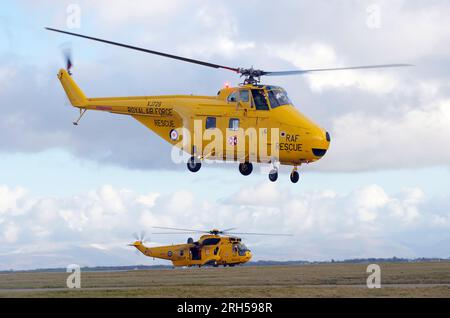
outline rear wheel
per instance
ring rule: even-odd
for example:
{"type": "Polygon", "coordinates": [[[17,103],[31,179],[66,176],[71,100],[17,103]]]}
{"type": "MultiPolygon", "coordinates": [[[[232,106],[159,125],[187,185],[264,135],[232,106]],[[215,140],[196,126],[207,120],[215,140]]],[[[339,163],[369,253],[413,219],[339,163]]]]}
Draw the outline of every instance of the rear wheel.
{"type": "Polygon", "coordinates": [[[194,172],[194,173],[199,171],[201,167],[201,163],[197,157],[191,156],[187,163],[187,167],[189,171],[194,172]]]}
{"type": "Polygon", "coordinates": [[[249,162],[239,163],[239,170],[242,175],[247,176],[251,174],[253,170],[253,166],[252,163],[249,162]]]}

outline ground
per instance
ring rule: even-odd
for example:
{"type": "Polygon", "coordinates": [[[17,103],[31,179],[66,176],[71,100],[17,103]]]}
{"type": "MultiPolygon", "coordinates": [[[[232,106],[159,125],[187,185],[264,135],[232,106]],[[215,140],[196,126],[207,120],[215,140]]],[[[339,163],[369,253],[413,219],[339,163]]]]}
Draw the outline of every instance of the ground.
{"type": "Polygon", "coordinates": [[[426,263],[389,263],[381,264],[381,289],[369,289],[366,285],[368,274],[366,270],[368,264],[323,264],[288,266],[249,266],[229,268],[205,268],[142,270],[115,272],[81,272],[81,289],[75,290],[66,288],[67,273],[14,273],[0,274],[0,297],[445,297],[450,298],[450,262],[428,262],[426,263]]]}

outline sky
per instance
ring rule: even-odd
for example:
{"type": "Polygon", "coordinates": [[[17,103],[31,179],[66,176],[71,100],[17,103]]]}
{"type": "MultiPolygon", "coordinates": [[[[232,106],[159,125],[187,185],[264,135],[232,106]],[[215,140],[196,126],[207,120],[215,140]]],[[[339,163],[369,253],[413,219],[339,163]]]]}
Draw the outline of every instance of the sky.
{"type": "Polygon", "coordinates": [[[237,227],[239,231],[293,233],[292,237],[242,237],[256,260],[323,260],[369,257],[450,257],[450,79],[450,4],[445,0],[333,1],[221,1],[44,1],[37,1],[1,1],[0,13],[0,270],[67,266],[73,263],[85,266],[147,264],[167,264],[135,253],[126,245],[133,240],[132,232],[147,230],[149,246],[184,242],[188,238],[182,235],[152,235],[152,225],[200,229],[237,227]],[[73,52],[73,77],[89,97],[108,96],[181,94],[213,95],[228,82],[236,86],[240,80],[234,73],[189,64],[45,31],[46,26],[63,29],[234,67],[254,67],[269,70],[282,70],[394,63],[414,64],[409,68],[337,72],[291,77],[264,79],[266,83],[283,86],[298,109],[331,133],[332,141],[329,151],[320,162],[300,167],[300,182],[294,185],[289,182],[289,168],[282,169],[277,183],[271,183],[260,166],[248,177],[241,176],[235,163],[204,165],[198,174],[189,173],[184,165],[171,162],[171,148],[152,132],[131,118],[105,113],[88,112],[77,128],[71,124],[78,114],[69,104],[56,77],[58,69],[65,66],[61,51],[69,46],[73,52]],[[79,19],[73,20],[74,12],[79,12],[79,19]]]}

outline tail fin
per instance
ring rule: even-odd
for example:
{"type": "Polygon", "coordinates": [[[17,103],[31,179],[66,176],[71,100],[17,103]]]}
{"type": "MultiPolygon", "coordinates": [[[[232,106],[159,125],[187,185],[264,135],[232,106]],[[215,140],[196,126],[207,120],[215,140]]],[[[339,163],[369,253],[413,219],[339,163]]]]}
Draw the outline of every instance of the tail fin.
{"type": "Polygon", "coordinates": [[[127,245],[132,246],[134,246],[137,250],[138,251],[147,256],[150,256],[151,254],[151,249],[150,249],[143,245],[142,241],[136,241],[133,243],[127,245]]]}
{"type": "Polygon", "coordinates": [[[73,106],[78,107],[82,107],[87,105],[87,98],[66,70],[62,69],[58,72],[58,77],[70,101],[72,105],[73,106]]]}

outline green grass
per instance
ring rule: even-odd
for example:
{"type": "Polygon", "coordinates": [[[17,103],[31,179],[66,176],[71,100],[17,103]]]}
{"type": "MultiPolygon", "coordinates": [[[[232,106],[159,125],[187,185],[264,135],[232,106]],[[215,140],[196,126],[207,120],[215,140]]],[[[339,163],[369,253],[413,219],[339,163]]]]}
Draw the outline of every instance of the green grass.
{"type": "Polygon", "coordinates": [[[366,268],[368,264],[330,264],[291,266],[265,266],[222,268],[201,268],[165,270],[149,270],[118,272],[82,272],[81,277],[82,288],[78,291],[65,288],[67,273],[16,273],[0,274],[0,297],[450,297],[450,262],[432,262],[428,263],[391,263],[381,264],[382,289],[369,289],[365,286],[367,277],[366,268]]]}

